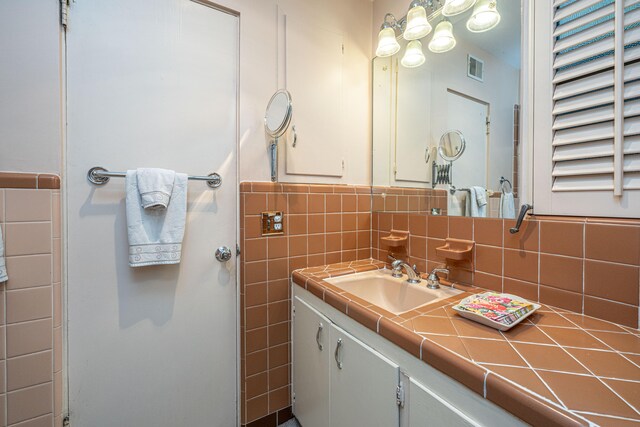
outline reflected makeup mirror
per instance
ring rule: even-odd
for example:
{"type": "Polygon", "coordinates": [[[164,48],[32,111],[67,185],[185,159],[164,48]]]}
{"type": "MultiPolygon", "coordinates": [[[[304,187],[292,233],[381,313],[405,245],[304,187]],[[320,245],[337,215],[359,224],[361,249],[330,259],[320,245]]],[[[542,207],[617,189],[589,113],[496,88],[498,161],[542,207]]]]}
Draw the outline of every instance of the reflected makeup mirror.
{"type": "Polygon", "coordinates": [[[443,134],[440,139],[438,147],[438,153],[443,160],[453,162],[462,156],[466,147],[466,144],[464,136],[461,131],[452,130],[443,134]]]}
{"type": "Polygon", "coordinates": [[[291,121],[292,113],[292,105],[290,93],[283,89],[277,91],[271,98],[266,109],[264,119],[265,131],[270,138],[268,142],[271,167],[271,181],[276,183],[277,177],[278,139],[285,134],[291,121]]]}

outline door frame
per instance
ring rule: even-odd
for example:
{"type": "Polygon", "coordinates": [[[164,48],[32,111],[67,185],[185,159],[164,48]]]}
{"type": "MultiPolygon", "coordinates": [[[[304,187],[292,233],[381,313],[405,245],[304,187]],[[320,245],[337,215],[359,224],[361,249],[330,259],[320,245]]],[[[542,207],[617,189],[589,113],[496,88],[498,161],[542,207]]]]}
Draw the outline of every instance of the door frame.
{"type": "MultiPolygon", "coordinates": [[[[60,116],[61,130],[61,220],[61,260],[62,300],[62,403],[62,420],[67,420],[70,413],[69,360],[68,323],[68,251],[67,238],[69,230],[68,217],[68,181],[67,174],[68,158],[67,153],[68,147],[67,118],[68,96],[67,81],[68,53],[67,48],[68,27],[73,25],[72,21],[66,25],[60,24],[60,94],[61,112],[60,116]]],[[[239,11],[209,0],[188,0],[235,17],[238,21],[236,38],[237,42],[236,84],[236,118],[235,141],[236,184],[235,231],[235,243],[239,246],[240,238],[240,193],[239,189],[240,177],[240,117],[241,71],[241,15],[239,11]]],[[[235,328],[236,340],[236,380],[235,384],[236,408],[236,424],[240,425],[241,415],[241,371],[240,354],[241,346],[240,311],[240,263],[236,259],[235,268],[236,283],[235,302],[237,315],[235,328]]],[[[73,2],[69,2],[68,6],[69,14],[72,14],[73,2]]]]}

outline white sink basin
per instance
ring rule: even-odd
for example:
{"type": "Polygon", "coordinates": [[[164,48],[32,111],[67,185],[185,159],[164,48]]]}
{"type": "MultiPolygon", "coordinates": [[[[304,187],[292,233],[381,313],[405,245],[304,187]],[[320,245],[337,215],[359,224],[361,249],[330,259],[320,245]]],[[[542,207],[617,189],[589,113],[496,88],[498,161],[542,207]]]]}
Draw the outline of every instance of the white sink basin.
{"type": "Polygon", "coordinates": [[[401,278],[392,278],[390,270],[378,270],[331,278],[323,280],[368,302],[392,313],[398,315],[425,305],[460,294],[462,292],[445,286],[435,290],[426,288],[426,280],[418,284],[408,284],[406,275],[401,278]]]}

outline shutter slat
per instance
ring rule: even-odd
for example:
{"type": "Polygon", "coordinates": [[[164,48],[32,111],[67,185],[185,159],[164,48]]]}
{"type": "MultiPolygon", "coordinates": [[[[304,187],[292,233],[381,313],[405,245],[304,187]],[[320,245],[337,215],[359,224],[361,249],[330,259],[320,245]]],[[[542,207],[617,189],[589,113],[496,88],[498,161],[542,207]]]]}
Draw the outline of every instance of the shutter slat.
{"type": "Polygon", "coordinates": [[[602,18],[614,13],[614,5],[612,4],[605,7],[599,9],[592,13],[588,14],[576,19],[569,22],[563,25],[558,25],[555,30],[553,34],[554,37],[558,37],[568,32],[589,24],[602,18]]]}
{"type": "MultiPolygon", "coordinates": [[[[556,69],[572,65],[606,53],[612,50],[614,46],[614,42],[613,37],[610,36],[596,42],[585,45],[570,51],[566,53],[557,55],[554,61],[553,67],[556,69]]],[[[635,27],[626,31],[625,30],[624,43],[626,45],[637,43],[640,39],[640,27],[635,27]]]]}
{"type": "Polygon", "coordinates": [[[608,55],[572,67],[557,71],[552,81],[555,84],[593,73],[613,67],[614,62],[613,55],[608,55]]]}
{"type": "Polygon", "coordinates": [[[594,39],[614,31],[614,22],[612,18],[606,21],[584,30],[578,32],[555,43],[553,51],[555,53],[565,50],[594,39]]]}
{"type": "MultiPolygon", "coordinates": [[[[612,70],[603,72],[580,79],[557,85],[554,91],[554,100],[558,100],[609,87],[613,87],[614,83],[614,75],[612,70]]],[[[629,82],[640,79],[640,61],[626,66],[625,65],[624,76],[625,82],[629,82]]]]}
{"type": "Polygon", "coordinates": [[[559,177],[554,179],[553,186],[553,191],[563,192],[564,191],[613,191],[613,178],[612,174],[606,174],[604,175],[581,176],[577,177],[559,177]]]}
{"type": "Polygon", "coordinates": [[[562,176],[568,176],[591,175],[613,173],[613,157],[602,157],[600,158],[593,158],[576,160],[561,162],[557,162],[554,166],[552,173],[553,177],[562,176]]]}
{"type": "Polygon", "coordinates": [[[580,127],[573,129],[556,131],[553,139],[553,145],[564,145],[613,138],[613,122],[604,122],[580,127]]]}
{"type": "Polygon", "coordinates": [[[635,154],[640,153],[640,136],[636,135],[635,136],[631,136],[625,137],[624,146],[624,154],[635,154]]]}
{"type": "Polygon", "coordinates": [[[625,137],[627,137],[635,135],[640,135],[640,118],[634,117],[632,118],[625,119],[624,124],[624,133],[625,137]]]}
{"type": "Polygon", "coordinates": [[[553,114],[561,114],[568,113],[572,111],[580,110],[602,106],[608,104],[612,104],[614,100],[614,96],[613,87],[591,92],[578,96],[562,100],[556,102],[553,109],[553,114]]]}
{"type": "Polygon", "coordinates": [[[552,129],[557,130],[587,125],[593,123],[603,122],[613,120],[614,114],[614,110],[613,105],[606,106],[582,111],[573,112],[569,114],[565,114],[561,116],[557,116],[554,121],[552,129]]]}
{"type": "Polygon", "coordinates": [[[558,162],[562,161],[575,160],[586,158],[592,158],[613,156],[613,139],[607,139],[609,140],[595,141],[580,144],[564,145],[555,148],[553,154],[553,160],[558,162]]]}
{"type": "Polygon", "coordinates": [[[630,172],[640,172],[640,154],[630,154],[624,156],[623,166],[623,170],[625,173],[630,172]]]}
{"type": "Polygon", "coordinates": [[[599,41],[582,46],[563,54],[556,55],[553,66],[556,69],[572,65],[600,55],[610,51],[613,49],[613,37],[608,37],[599,41]]]}
{"type": "Polygon", "coordinates": [[[580,1],[577,1],[570,5],[566,7],[557,9],[553,21],[557,22],[570,16],[576,13],[580,12],[601,2],[601,0],[584,0],[580,1]]]}

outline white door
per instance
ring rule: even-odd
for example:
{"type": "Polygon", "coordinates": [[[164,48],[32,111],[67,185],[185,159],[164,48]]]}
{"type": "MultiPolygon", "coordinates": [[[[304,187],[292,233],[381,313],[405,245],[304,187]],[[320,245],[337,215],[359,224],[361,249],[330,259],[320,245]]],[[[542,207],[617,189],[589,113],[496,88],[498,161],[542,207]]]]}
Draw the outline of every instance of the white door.
{"type": "Polygon", "coordinates": [[[348,333],[333,324],[331,330],[331,391],[330,395],[331,403],[331,427],[350,427],[357,426],[380,427],[388,427],[399,426],[399,408],[396,403],[396,388],[399,382],[399,369],[398,365],[364,344],[348,333]]]}
{"type": "Polygon", "coordinates": [[[448,111],[447,120],[448,130],[460,130],[464,136],[466,143],[465,151],[459,159],[453,162],[453,183],[456,187],[465,188],[472,186],[482,186],[486,188],[488,183],[487,174],[488,140],[487,124],[488,112],[488,104],[449,90],[447,94],[447,107],[448,111]]]}
{"type": "Polygon", "coordinates": [[[214,250],[223,245],[235,250],[237,222],[237,141],[236,126],[237,108],[238,18],[199,2],[188,0],[112,0],[72,2],[67,36],[67,92],[66,205],[67,225],[68,393],[71,424],[75,427],[100,427],[231,426],[237,424],[237,295],[235,256],[224,264],[215,260],[214,250]],[[193,175],[206,175],[215,171],[223,177],[222,187],[214,190],[201,181],[189,181],[186,228],[180,265],[129,268],[124,178],[115,178],[100,188],[86,181],[87,169],[97,165],[117,172],[140,167],[162,167],[193,175]]]}
{"type": "Polygon", "coordinates": [[[295,397],[293,411],[300,423],[305,427],[328,427],[330,418],[329,396],[330,390],[330,365],[331,357],[330,334],[331,322],[296,296],[294,301],[295,313],[293,320],[293,390],[295,397]]]}

